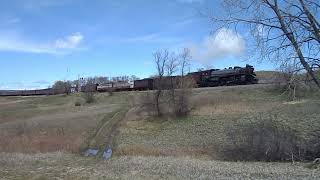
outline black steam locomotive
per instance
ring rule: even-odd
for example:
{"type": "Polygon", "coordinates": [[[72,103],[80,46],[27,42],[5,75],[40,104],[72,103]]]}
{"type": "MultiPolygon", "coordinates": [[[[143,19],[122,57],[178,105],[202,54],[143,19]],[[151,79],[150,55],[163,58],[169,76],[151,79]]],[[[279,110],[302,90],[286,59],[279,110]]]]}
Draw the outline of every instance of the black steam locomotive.
{"type": "Polygon", "coordinates": [[[192,77],[196,82],[199,88],[200,87],[212,87],[217,86],[232,85],[253,84],[257,83],[258,81],[255,74],[253,66],[247,64],[246,67],[240,67],[238,66],[226,68],[221,70],[219,69],[213,69],[202,71],[190,73],[187,75],[192,77]]]}

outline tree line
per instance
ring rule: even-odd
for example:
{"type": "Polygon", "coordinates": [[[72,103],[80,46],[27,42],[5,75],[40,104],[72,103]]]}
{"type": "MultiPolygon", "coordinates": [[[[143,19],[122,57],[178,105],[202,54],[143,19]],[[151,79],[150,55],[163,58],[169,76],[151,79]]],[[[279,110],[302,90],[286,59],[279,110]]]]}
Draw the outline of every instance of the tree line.
{"type": "Polygon", "coordinates": [[[55,94],[70,94],[73,88],[77,90],[78,90],[82,87],[80,86],[87,87],[97,84],[104,85],[102,84],[107,84],[113,82],[126,82],[131,84],[134,80],[138,80],[139,79],[137,76],[133,75],[129,76],[125,75],[123,76],[117,76],[113,77],[99,76],[83,78],[80,78],[76,80],[68,80],[62,81],[64,80],[59,80],[54,83],[52,87],[54,91],[55,94]]]}

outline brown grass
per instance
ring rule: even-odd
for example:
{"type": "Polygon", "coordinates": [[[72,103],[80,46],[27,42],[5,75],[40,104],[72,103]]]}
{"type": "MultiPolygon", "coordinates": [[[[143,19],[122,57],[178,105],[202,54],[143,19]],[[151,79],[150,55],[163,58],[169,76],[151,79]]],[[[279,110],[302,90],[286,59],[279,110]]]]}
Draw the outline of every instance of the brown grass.
{"type": "Polygon", "coordinates": [[[96,128],[99,123],[105,116],[107,114],[117,110],[121,105],[122,97],[118,97],[117,105],[113,103],[117,97],[110,98],[101,94],[99,95],[100,101],[92,104],[79,107],[74,107],[74,102],[78,101],[80,97],[77,94],[70,96],[28,97],[29,98],[23,97],[0,97],[0,152],[20,152],[29,153],[44,152],[61,151],[78,152],[89,137],[91,132],[96,128]],[[104,98],[105,102],[101,102],[104,98]]]}
{"type": "Polygon", "coordinates": [[[0,177],[4,179],[210,179],[214,178],[219,179],[320,179],[320,174],[318,170],[312,170],[305,168],[306,164],[300,163],[293,164],[287,163],[240,162],[225,162],[200,159],[196,159],[188,157],[153,157],[127,156],[115,157],[108,161],[103,161],[90,158],[86,158],[58,152],[59,153],[51,153],[30,155],[18,154],[8,154],[0,153],[0,177]]]}
{"type": "MultiPolygon", "coordinates": [[[[304,168],[305,164],[301,164],[249,162],[231,162],[213,161],[218,158],[216,152],[217,146],[227,140],[226,129],[234,126],[236,122],[250,121],[258,116],[267,115],[271,113],[279,115],[279,120],[295,129],[304,136],[319,128],[317,124],[320,115],[319,111],[320,103],[318,95],[303,99],[297,103],[287,103],[275,92],[263,85],[251,85],[249,86],[225,87],[194,89],[191,97],[193,108],[192,115],[186,118],[174,119],[154,119],[139,107],[133,108],[125,115],[124,121],[116,126],[118,131],[115,135],[114,157],[110,160],[104,161],[63,153],[38,154],[30,155],[11,153],[0,153],[0,177],[7,179],[106,179],[193,179],[201,178],[208,179],[212,177],[226,179],[316,179],[320,177],[319,172],[304,168]]],[[[74,102],[78,100],[79,96],[34,97],[24,98],[17,97],[11,98],[0,98],[0,151],[13,152],[34,152],[62,151],[75,152],[83,142],[93,141],[92,145],[103,146],[116,119],[112,124],[109,118],[124,107],[138,105],[139,95],[146,92],[120,92],[109,96],[105,94],[97,94],[95,103],[78,107],[74,107],[74,102]],[[24,100],[18,103],[14,102],[24,100]]]]}
{"type": "MultiPolygon", "coordinates": [[[[227,114],[241,114],[262,112],[269,111],[276,107],[282,105],[278,102],[274,102],[273,99],[264,99],[262,104],[255,91],[256,90],[246,90],[246,87],[242,86],[238,88],[244,87],[244,89],[239,91],[236,87],[225,87],[228,89],[222,89],[218,86],[216,93],[215,91],[198,93],[192,97],[192,101],[191,99],[193,109],[192,114],[202,116],[217,116],[227,114]]],[[[263,98],[268,94],[261,94],[263,98]]]]}
{"type": "MultiPolygon", "coordinates": [[[[192,155],[216,157],[215,152],[215,146],[225,140],[224,128],[233,124],[235,120],[245,117],[253,117],[262,113],[288,109],[284,112],[278,112],[285,117],[295,113],[290,111],[296,106],[306,107],[305,110],[314,113],[314,108],[318,105],[306,106],[311,101],[305,100],[298,104],[287,104],[266,85],[250,85],[248,86],[223,87],[196,89],[192,90],[191,103],[193,108],[190,117],[179,119],[170,118],[153,120],[144,109],[137,106],[140,99],[146,92],[124,92],[116,93],[112,96],[108,96],[107,93],[97,94],[95,103],[78,107],[74,107],[74,102],[78,101],[81,96],[30,97],[26,98],[19,97],[9,98],[0,98],[0,103],[11,106],[0,105],[6,112],[1,111],[0,115],[6,119],[0,125],[0,151],[12,152],[40,152],[60,150],[64,150],[73,152],[88,146],[105,147],[111,132],[115,145],[114,152],[123,155],[157,155],[161,154],[172,155],[192,155]],[[112,119],[112,114],[129,106],[136,106],[126,113],[123,123],[116,126],[117,131],[113,132],[112,127],[123,118],[112,119]],[[28,110],[20,110],[25,108],[28,110]]],[[[303,111],[298,114],[305,114],[303,111]]]]}
{"type": "Polygon", "coordinates": [[[63,151],[74,152],[74,153],[78,152],[80,147],[83,142],[83,137],[74,137],[54,136],[16,136],[11,138],[9,137],[1,137],[0,144],[1,148],[0,150],[3,152],[12,152],[35,153],[39,153],[39,152],[43,153],[48,152],[63,151]]]}

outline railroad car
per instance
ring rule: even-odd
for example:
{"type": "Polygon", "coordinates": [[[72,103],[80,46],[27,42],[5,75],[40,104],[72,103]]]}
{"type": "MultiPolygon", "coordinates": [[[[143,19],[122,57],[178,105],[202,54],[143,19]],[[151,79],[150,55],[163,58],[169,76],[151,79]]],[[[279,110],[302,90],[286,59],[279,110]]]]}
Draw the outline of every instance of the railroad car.
{"type": "Polygon", "coordinates": [[[136,80],[134,81],[134,85],[133,89],[136,90],[152,90],[154,87],[154,79],[152,78],[144,78],[146,79],[136,80]]]}
{"type": "Polygon", "coordinates": [[[25,96],[42,95],[53,95],[54,93],[52,88],[48,88],[48,89],[29,90],[1,90],[0,92],[0,96],[25,96]]]}
{"type": "Polygon", "coordinates": [[[130,84],[128,82],[124,81],[120,81],[116,82],[111,82],[103,84],[98,85],[97,87],[97,91],[100,92],[117,91],[127,91],[132,90],[132,88],[130,84]]]}

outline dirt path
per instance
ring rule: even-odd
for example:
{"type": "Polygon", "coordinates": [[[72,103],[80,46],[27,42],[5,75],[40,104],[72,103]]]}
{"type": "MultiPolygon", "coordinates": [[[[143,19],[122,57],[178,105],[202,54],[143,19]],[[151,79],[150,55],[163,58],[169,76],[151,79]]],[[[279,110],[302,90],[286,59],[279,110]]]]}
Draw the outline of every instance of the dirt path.
{"type": "Polygon", "coordinates": [[[110,119],[108,116],[104,117],[105,118],[100,121],[104,122],[98,126],[95,131],[93,136],[90,138],[89,142],[89,146],[92,147],[97,146],[102,148],[103,147],[108,146],[113,147],[114,145],[114,139],[119,132],[119,129],[124,121],[127,113],[129,111],[128,108],[122,108],[124,109],[117,111],[110,119]]]}

